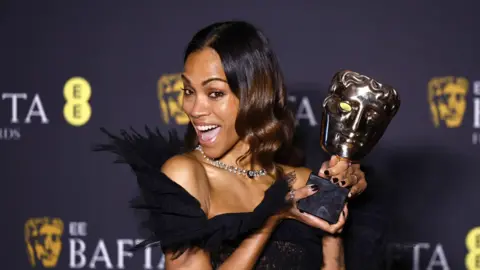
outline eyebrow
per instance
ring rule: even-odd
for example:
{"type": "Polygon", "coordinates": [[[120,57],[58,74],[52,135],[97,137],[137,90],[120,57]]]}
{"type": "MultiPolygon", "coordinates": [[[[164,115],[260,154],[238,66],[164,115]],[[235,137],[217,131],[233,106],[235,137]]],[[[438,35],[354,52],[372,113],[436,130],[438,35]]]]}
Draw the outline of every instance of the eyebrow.
{"type": "MultiPolygon", "coordinates": [[[[210,78],[202,82],[202,86],[204,86],[212,81],[220,81],[228,84],[229,83],[225,80],[221,78],[215,77],[211,77],[213,78],[210,78]]],[[[191,82],[183,73],[181,76],[187,83],[191,84],[191,82]]]]}

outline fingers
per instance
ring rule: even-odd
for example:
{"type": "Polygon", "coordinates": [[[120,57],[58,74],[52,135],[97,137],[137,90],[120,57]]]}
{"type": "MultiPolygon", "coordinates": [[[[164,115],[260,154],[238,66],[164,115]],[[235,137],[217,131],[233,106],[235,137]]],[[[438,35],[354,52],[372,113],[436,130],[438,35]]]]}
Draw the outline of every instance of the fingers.
{"type": "Polygon", "coordinates": [[[329,161],[329,165],[327,166],[331,167],[334,167],[340,160],[338,156],[334,155],[332,156],[331,157],[329,161]]]}
{"type": "Polygon", "coordinates": [[[330,172],[328,169],[328,168],[333,167],[337,164],[339,160],[337,156],[333,155],[330,159],[331,160],[323,162],[319,171],[319,176],[323,178],[329,179],[331,176],[330,172]]]}
{"type": "Polygon", "coordinates": [[[348,196],[350,198],[352,198],[359,195],[367,188],[367,184],[364,173],[360,171],[359,171],[354,174],[354,175],[358,180],[356,184],[355,184],[351,187],[350,192],[348,196]]]}
{"type": "Polygon", "coordinates": [[[342,232],[348,216],[348,208],[346,203],[345,205],[340,216],[339,221],[335,224],[331,225],[331,231],[328,232],[332,234],[340,233],[342,232]]]}
{"type": "Polygon", "coordinates": [[[308,185],[301,188],[294,190],[290,191],[287,195],[286,200],[289,201],[295,202],[301,199],[305,198],[314,194],[318,191],[318,186],[316,185],[308,185]]]}
{"type": "Polygon", "coordinates": [[[309,225],[314,227],[319,228],[328,233],[333,234],[339,233],[342,231],[343,227],[344,226],[348,216],[348,210],[347,205],[345,205],[339,218],[338,222],[334,224],[330,224],[324,220],[314,216],[307,213],[297,213],[297,215],[300,215],[301,221],[309,225]]]}
{"type": "Polygon", "coordinates": [[[339,183],[339,179],[341,180],[344,178],[340,176],[342,175],[332,175],[332,173],[329,168],[337,166],[336,165],[340,159],[336,156],[331,156],[330,160],[328,161],[323,162],[319,171],[318,175],[323,178],[328,179],[330,179],[331,182],[335,184],[339,183]]]}
{"type": "Polygon", "coordinates": [[[330,160],[328,161],[323,162],[319,173],[319,176],[326,178],[328,178],[332,176],[332,175],[329,169],[327,168],[334,167],[338,162],[339,160],[335,155],[331,156],[330,160]]]}
{"type": "Polygon", "coordinates": [[[352,179],[350,179],[350,175],[353,171],[351,168],[351,163],[345,160],[341,159],[337,156],[332,156],[328,162],[323,163],[319,173],[319,176],[326,178],[330,178],[331,182],[339,185],[343,187],[350,186],[352,179]]]}
{"type": "Polygon", "coordinates": [[[347,170],[340,174],[333,177],[332,176],[332,181],[333,183],[343,187],[348,187],[352,185],[353,183],[357,183],[356,182],[352,176],[352,172],[353,174],[354,170],[351,165],[347,168],[347,170]]]}
{"type": "Polygon", "coordinates": [[[326,162],[323,162],[319,171],[318,175],[323,178],[328,179],[331,177],[327,175],[326,176],[325,172],[329,167],[329,161],[324,161],[326,162]]]}
{"type": "Polygon", "coordinates": [[[329,226],[325,231],[331,234],[334,234],[341,233],[346,222],[348,215],[348,208],[346,203],[344,207],[337,223],[330,225],[329,226]]]}
{"type": "Polygon", "coordinates": [[[325,170],[324,171],[323,173],[327,176],[331,177],[335,176],[339,176],[343,173],[350,167],[350,163],[344,160],[339,160],[338,162],[338,159],[334,157],[333,156],[329,163],[329,165],[334,164],[333,166],[329,166],[329,168],[325,170]],[[333,159],[337,159],[337,162],[335,163],[331,160],[333,159]]]}
{"type": "Polygon", "coordinates": [[[297,215],[302,222],[313,227],[318,228],[322,230],[330,233],[331,225],[326,221],[315,216],[311,215],[307,213],[302,213],[298,212],[297,215]]]}
{"type": "MultiPolygon", "coordinates": [[[[360,168],[360,164],[351,164],[346,161],[342,160],[337,162],[333,168],[325,168],[326,162],[322,163],[321,173],[323,172],[324,175],[330,175],[332,184],[333,183],[343,187],[351,187],[355,185],[364,179],[364,175],[360,168]],[[331,175],[333,171],[336,175],[331,175]]],[[[331,160],[329,164],[332,164],[331,160]]]]}

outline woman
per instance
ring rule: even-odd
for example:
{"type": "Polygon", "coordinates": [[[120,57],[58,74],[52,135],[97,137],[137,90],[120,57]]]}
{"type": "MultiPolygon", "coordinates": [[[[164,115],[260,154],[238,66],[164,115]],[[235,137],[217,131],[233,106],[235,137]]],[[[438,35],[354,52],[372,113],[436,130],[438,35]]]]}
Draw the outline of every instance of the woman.
{"type": "MultiPolygon", "coordinates": [[[[128,163],[136,174],[142,193],[141,202],[134,207],[148,210],[150,214],[148,225],[154,236],[138,247],[159,244],[166,255],[166,269],[321,269],[342,269],[342,244],[337,235],[341,230],[348,215],[346,205],[338,223],[331,225],[320,219],[299,211],[294,202],[316,193],[318,187],[305,185],[311,172],[308,168],[293,167],[280,163],[282,155],[288,152],[294,129],[294,119],[286,104],[286,93],[282,75],[276,57],[264,35],[253,26],[245,22],[222,22],[205,27],[193,37],[186,50],[182,77],[184,86],[183,109],[190,119],[184,147],[173,132],[168,140],[147,129],[147,138],[135,133],[118,137],[108,133],[114,143],[100,146],[97,150],[109,150],[118,154],[122,162],[128,163]]],[[[328,177],[345,186],[352,186],[352,196],[366,189],[366,182],[358,165],[351,165],[333,158],[322,165],[319,176],[328,177]]]]}

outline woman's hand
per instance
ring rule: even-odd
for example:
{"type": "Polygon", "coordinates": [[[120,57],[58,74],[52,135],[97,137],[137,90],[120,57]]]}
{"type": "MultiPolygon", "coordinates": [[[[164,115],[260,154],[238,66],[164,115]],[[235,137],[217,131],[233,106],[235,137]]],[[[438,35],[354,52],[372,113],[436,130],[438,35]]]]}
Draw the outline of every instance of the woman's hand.
{"type": "Polygon", "coordinates": [[[365,174],[361,170],[359,164],[351,164],[345,160],[341,160],[336,156],[332,156],[330,160],[323,163],[319,172],[319,177],[330,179],[332,183],[336,184],[343,187],[351,187],[350,189],[349,198],[352,198],[361,194],[367,187],[367,183],[365,178],[365,174]]]}
{"type": "Polygon", "coordinates": [[[295,219],[313,227],[318,228],[328,233],[333,234],[340,233],[342,230],[348,215],[348,210],[347,205],[345,205],[338,221],[336,224],[330,224],[324,220],[314,216],[307,213],[302,213],[297,207],[297,201],[301,199],[305,198],[314,194],[318,191],[318,187],[314,185],[308,185],[301,188],[290,191],[287,195],[285,199],[292,203],[289,207],[278,214],[278,219],[295,219]]]}

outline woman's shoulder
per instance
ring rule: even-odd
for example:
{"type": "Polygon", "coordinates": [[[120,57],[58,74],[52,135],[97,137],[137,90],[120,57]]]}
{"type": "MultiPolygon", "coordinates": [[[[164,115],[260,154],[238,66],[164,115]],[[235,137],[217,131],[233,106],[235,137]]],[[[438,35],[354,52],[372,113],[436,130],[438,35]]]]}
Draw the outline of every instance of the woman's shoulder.
{"type": "Polygon", "coordinates": [[[175,155],[168,159],[159,169],[164,174],[172,181],[183,187],[186,191],[200,202],[203,210],[206,211],[208,207],[209,190],[208,179],[204,166],[202,164],[195,156],[192,152],[183,153],[175,155]]]}
{"type": "Polygon", "coordinates": [[[304,167],[297,167],[281,164],[278,165],[282,168],[284,174],[288,177],[292,179],[293,179],[293,188],[296,189],[305,186],[309,178],[309,176],[312,172],[312,170],[308,168],[304,167]]]}
{"type": "MultiPolygon", "coordinates": [[[[167,159],[159,169],[164,173],[169,176],[190,176],[189,179],[203,175],[206,176],[204,167],[202,166],[201,162],[196,159],[192,152],[187,152],[185,153],[177,154],[167,159]]],[[[181,182],[180,178],[177,180],[181,182]]],[[[174,181],[177,179],[173,179],[174,181]]]]}
{"type": "Polygon", "coordinates": [[[167,134],[162,133],[158,128],[154,129],[146,127],[143,134],[131,128],[130,130],[121,130],[117,134],[107,131],[104,127],[100,130],[107,135],[108,141],[104,143],[95,145],[93,151],[105,151],[113,153],[117,156],[116,163],[125,163],[129,165],[138,176],[142,178],[141,185],[145,190],[156,190],[161,187],[161,189],[170,190],[164,186],[166,185],[173,188],[177,193],[186,191],[200,202],[204,211],[206,206],[206,198],[208,198],[208,188],[205,171],[199,161],[197,161],[191,151],[187,150],[184,143],[180,138],[176,130],[169,130],[167,134]],[[143,179],[148,175],[150,180],[143,179]],[[169,182],[175,182],[174,186],[169,182]]]}

